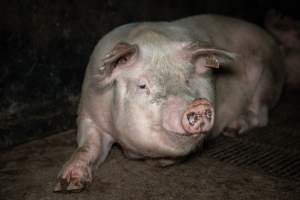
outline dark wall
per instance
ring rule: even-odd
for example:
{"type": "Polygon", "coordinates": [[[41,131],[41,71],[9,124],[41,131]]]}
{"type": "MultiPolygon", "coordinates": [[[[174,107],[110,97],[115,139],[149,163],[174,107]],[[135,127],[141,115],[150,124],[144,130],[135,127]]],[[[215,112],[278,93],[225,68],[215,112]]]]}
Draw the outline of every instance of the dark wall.
{"type": "Polygon", "coordinates": [[[0,92],[1,96],[0,105],[0,147],[5,147],[39,137],[51,134],[75,126],[75,112],[77,104],[85,67],[94,46],[99,39],[112,28],[125,23],[148,20],[172,20],[187,16],[204,13],[217,13],[242,18],[261,25],[267,11],[271,8],[276,8],[289,15],[297,17],[296,6],[286,2],[274,4],[261,0],[246,1],[234,0],[229,1],[213,0],[195,0],[191,1],[171,0],[152,1],[148,0],[132,0],[128,1],[120,0],[82,0],[5,0],[0,2],[0,50],[1,55],[0,92]]]}

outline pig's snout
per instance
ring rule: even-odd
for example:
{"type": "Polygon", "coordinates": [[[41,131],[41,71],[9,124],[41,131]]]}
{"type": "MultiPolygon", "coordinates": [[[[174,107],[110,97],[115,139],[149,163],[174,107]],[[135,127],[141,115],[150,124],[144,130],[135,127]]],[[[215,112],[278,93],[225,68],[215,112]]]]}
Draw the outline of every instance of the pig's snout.
{"type": "Polygon", "coordinates": [[[210,131],[213,126],[214,120],[214,110],[213,108],[207,99],[196,99],[190,105],[189,104],[187,109],[184,113],[182,117],[182,126],[186,132],[190,134],[205,133],[209,131],[210,131]]]}

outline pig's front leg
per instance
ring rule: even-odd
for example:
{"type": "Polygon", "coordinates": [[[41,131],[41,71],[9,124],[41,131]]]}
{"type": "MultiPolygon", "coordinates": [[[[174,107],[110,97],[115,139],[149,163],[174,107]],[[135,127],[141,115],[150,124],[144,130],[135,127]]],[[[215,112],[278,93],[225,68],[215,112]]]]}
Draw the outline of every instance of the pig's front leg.
{"type": "Polygon", "coordinates": [[[87,184],[91,183],[92,179],[92,170],[94,169],[105,160],[110,150],[113,143],[113,139],[108,134],[100,133],[97,127],[91,119],[82,117],[78,119],[78,147],[72,155],[70,159],[67,161],[58,175],[58,182],[54,189],[55,192],[59,192],[68,191],[72,192],[81,191],[87,184]]]}

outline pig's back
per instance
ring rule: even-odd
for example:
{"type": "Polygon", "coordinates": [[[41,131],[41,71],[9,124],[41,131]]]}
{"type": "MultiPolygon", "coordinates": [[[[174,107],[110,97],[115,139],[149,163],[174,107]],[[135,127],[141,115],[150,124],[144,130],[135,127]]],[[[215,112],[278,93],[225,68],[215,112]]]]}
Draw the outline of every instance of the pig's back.
{"type": "Polygon", "coordinates": [[[104,49],[108,49],[116,43],[121,41],[125,42],[134,43],[136,37],[139,37],[149,31],[154,31],[167,37],[172,41],[193,42],[191,41],[198,40],[210,42],[218,47],[233,51],[237,51],[240,49],[244,49],[247,44],[256,49],[261,49],[264,51],[270,50],[264,48],[274,44],[273,39],[261,28],[255,25],[245,21],[225,16],[205,14],[207,15],[200,15],[184,18],[170,22],[145,22],[126,24],[116,28],[109,32],[101,41],[101,47],[105,46],[104,49]]]}
{"type": "Polygon", "coordinates": [[[212,42],[217,46],[228,50],[237,51],[245,49],[245,44],[249,44],[251,46],[256,49],[261,49],[264,51],[269,51],[269,47],[265,48],[267,46],[272,46],[274,43],[273,39],[261,28],[251,23],[241,20],[229,17],[222,16],[218,15],[208,15],[199,15],[181,19],[173,22],[176,24],[190,30],[194,35],[192,36],[200,39],[203,38],[203,35],[207,35],[212,42]]]}
{"type": "Polygon", "coordinates": [[[205,35],[208,36],[210,41],[218,47],[233,51],[244,50],[246,45],[256,49],[261,49],[263,54],[270,50],[269,46],[273,46],[275,43],[272,37],[267,34],[263,29],[258,26],[248,22],[238,19],[217,15],[213,15],[207,14],[205,15],[199,15],[181,19],[173,22],[175,24],[189,30],[192,37],[196,39],[202,40],[205,35]]]}

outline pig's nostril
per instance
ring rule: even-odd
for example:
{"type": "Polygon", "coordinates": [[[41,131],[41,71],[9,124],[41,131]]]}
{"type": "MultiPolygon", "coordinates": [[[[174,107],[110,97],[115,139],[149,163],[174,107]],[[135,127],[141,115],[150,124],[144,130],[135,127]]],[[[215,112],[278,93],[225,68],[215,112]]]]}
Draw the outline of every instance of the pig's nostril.
{"type": "Polygon", "coordinates": [[[206,118],[210,120],[212,117],[212,111],[209,109],[205,110],[205,113],[204,114],[206,118]]]}
{"type": "Polygon", "coordinates": [[[194,112],[190,112],[192,113],[188,113],[187,116],[188,121],[191,126],[195,126],[193,125],[197,122],[198,118],[198,115],[194,112]]]}

